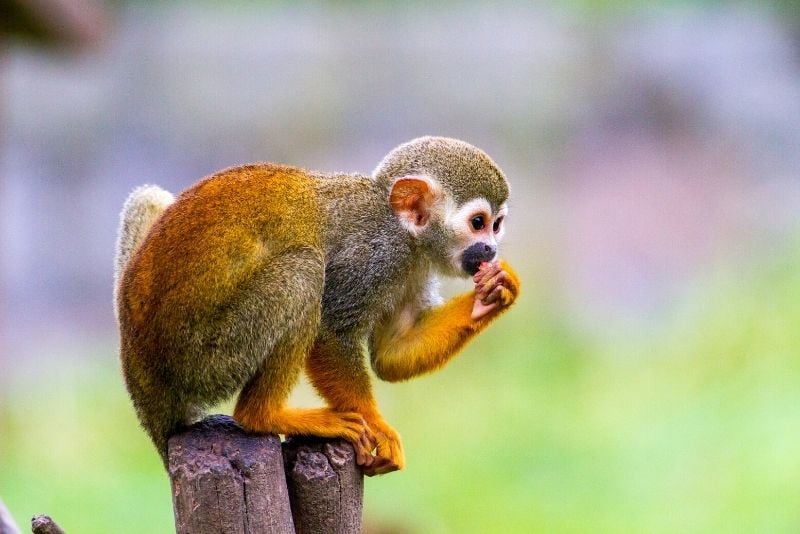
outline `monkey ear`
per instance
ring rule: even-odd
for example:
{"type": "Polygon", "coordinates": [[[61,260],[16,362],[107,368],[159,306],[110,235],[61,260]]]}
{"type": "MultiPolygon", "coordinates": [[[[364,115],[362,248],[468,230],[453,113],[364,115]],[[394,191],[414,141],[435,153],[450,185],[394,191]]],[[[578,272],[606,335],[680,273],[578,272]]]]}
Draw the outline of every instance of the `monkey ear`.
{"type": "Polygon", "coordinates": [[[418,234],[427,224],[431,216],[431,209],[440,196],[440,188],[434,180],[424,176],[406,176],[395,179],[392,186],[389,199],[390,205],[402,224],[414,235],[418,234]]]}

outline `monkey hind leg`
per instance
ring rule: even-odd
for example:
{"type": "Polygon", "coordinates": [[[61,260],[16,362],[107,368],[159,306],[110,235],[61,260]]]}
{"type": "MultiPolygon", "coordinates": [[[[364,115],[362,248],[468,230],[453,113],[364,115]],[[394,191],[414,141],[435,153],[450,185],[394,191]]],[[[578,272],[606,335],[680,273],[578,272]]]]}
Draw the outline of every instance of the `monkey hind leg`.
{"type": "MultiPolygon", "coordinates": [[[[354,443],[371,443],[371,436],[363,418],[359,413],[333,410],[328,408],[306,409],[292,409],[286,407],[286,401],[301,372],[319,330],[324,265],[320,256],[316,267],[319,271],[309,270],[309,260],[302,255],[282,258],[277,266],[280,270],[280,277],[271,280],[280,280],[279,287],[268,287],[269,292],[286,292],[285,304],[276,304],[275,309],[282,317],[286,327],[281,329],[281,336],[268,352],[259,367],[241,391],[234,412],[234,418],[247,429],[254,432],[293,435],[312,435],[324,437],[342,437],[354,443]]],[[[373,444],[361,448],[370,450],[374,448],[373,444]]]]}
{"type": "MultiPolygon", "coordinates": [[[[255,331],[243,337],[261,336],[262,341],[249,347],[243,357],[247,358],[249,364],[255,366],[239,384],[241,390],[233,417],[251,431],[272,432],[271,415],[282,409],[304,365],[306,357],[319,329],[324,275],[324,263],[320,251],[309,247],[298,247],[284,252],[271,260],[254,280],[249,292],[253,301],[240,306],[246,311],[239,315],[257,319],[251,327],[255,331]],[[257,309],[259,316],[253,315],[250,309],[257,309]]],[[[232,348],[243,344],[234,342],[232,348]]]]}
{"type": "Polygon", "coordinates": [[[205,407],[227,399],[238,392],[259,373],[267,373],[273,395],[288,393],[297,378],[296,370],[302,367],[304,349],[316,335],[320,319],[324,272],[323,254],[313,246],[297,246],[285,250],[269,259],[238,288],[233,298],[219,304],[219,311],[192,332],[186,347],[177,357],[179,361],[168,370],[168,380],[175,383],[181,395],[205,407]],[[300,348],[300,352],[279,349],[283,345],[300,348]],[[172,380],[171,376],[181,376],[181,380],[172,380]]]}
{"type": "Polygon", "coordinates": [[[363,416],[355,411],[339,411],[329,408],[298,409],[285,407],[291,388],[295,383],[312,344],[313,336],[306,335],[307,329],[301,329],[287,336],[272,352],[264,362],[261,368],[240,393],[234,412],[234,418],[246,429],[254,432],[290,435],[310,435],[322,437],[339,437],[351,442],[356,452],[358,465],[368,465],[372,463],[371,452],[377,444],[363,416]]]}

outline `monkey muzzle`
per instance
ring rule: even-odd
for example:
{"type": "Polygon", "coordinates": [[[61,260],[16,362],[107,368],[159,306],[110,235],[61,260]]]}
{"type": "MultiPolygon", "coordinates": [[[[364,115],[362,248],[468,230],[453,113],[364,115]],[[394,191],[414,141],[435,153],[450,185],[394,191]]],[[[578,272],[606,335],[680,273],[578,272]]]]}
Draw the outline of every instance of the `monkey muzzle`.
{"type": "Polygon", "coordinates": [[[461,263],[463,270],[472,275],[478,272],[480,265],[484,262],[490,262],[496,256],[496,248],[493,246],[486,243],[478,242],[467,248],[463,253],[461,263]]]}

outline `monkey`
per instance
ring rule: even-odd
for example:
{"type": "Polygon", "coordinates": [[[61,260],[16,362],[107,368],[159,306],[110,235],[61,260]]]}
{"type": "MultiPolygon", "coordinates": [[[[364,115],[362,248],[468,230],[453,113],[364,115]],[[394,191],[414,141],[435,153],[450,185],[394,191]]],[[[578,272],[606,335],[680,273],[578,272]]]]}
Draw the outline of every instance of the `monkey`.
{"type": "Polygon", "coordinates": [[[508,212],[509,185],[504,174],[486,152],[458,139],[426,136],[391,149],[370,175],[314,172],[287,165],[259,163],[231,167],[204,178],[175,197],[158,186],[141,186],[132,192],[123,206],[116,252],[115,289],[122,373],[137,416],[167,466],[169,436],[202,417],[203,410],[238,393],[232,417],[249,432],[343,438],[353,444],[358,465],[369,476],[400,470],[406,463],[399,433],[384,420],[373,396],[367,361],[378,378],[390,382],[403,381],[439,369],[517,300],[520,284],[517,273],[497,255],[508,212]],[[303,369],[327,406],[297,410],[286,405],[290,392],[303,369]],[[473,290],[444,302],[438,291],[441,276],[472,278],[473,290]]]}

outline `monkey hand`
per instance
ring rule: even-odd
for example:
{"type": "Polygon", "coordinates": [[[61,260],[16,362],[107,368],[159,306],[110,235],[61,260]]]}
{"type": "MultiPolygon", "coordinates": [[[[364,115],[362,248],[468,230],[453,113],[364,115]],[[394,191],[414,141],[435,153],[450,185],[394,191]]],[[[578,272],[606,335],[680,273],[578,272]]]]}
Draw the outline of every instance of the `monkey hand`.
{"type": "Polygon", "coordinates": [[[489,263],[483,263],[473,278],[475,285],[474,303],[471,315],[472,320],[479,320],[496,313],[509,306],[515,301],[519,291],[519,281],[515,273],[505,261],[500,260],[489,263]]]}
{"type": "Polygon", "coordinates": [[[368,463],[362,464],[363,473],[368,476],[381,475],[402,469],[405,463],[404,454],[402,445],[399,434],[390,426],[383,419],[379,414],[373,414],[370,416],[366,416],[373,438],[376,443],[375,454],[368,463]]]}

